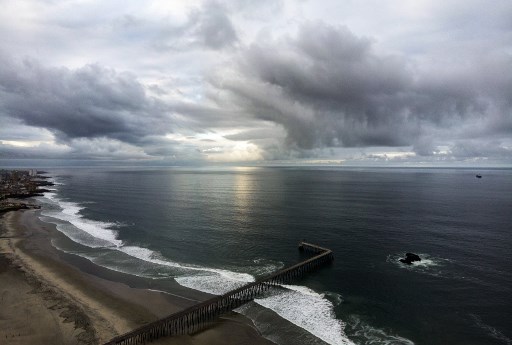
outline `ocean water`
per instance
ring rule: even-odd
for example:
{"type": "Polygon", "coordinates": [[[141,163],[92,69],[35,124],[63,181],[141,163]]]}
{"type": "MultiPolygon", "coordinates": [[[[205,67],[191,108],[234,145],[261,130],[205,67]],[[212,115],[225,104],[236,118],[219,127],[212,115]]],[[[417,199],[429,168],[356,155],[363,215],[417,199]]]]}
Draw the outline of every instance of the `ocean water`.
{"type": "Polygon", "coordinates": [[[417,344],[434,345],[457,344],[512,344],[512,170],[295,168],[270,167],[266,168],[104,168],[48,169],[57,185],[40,199],[45,205],[40,218],[54,224],[65,236],[52,242],[60,250],[83,257],[98,265],[145,279],[150,286],[165,291],[175,284],[213,294],[220,294],[302,259],[296,244],[303,239],[332,249],[335,256],[334,264],[241,307],[238,311],[252,319],[262,334],[279,345],[298,344],[417,344]],[[415,252],[424,259],[407,267],[397,260],[407,252],[415,252]],[[474,178],[476,173],[483,174],[483,179],[474,178]]]}

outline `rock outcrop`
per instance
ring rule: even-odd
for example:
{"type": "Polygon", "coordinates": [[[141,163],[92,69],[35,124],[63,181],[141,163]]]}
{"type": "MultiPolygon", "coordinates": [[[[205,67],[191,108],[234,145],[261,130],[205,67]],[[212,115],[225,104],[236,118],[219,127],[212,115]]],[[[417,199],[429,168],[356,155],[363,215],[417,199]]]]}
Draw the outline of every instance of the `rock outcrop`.
{"type": "Polygon", "coordinates": [[[406,253],[406,254],[405,258],[400,259],[399,261],[406,264],[410,265],[414,262],[419,261],[421,261],[421,259],[417,254],[411,253],[406,253]]]}

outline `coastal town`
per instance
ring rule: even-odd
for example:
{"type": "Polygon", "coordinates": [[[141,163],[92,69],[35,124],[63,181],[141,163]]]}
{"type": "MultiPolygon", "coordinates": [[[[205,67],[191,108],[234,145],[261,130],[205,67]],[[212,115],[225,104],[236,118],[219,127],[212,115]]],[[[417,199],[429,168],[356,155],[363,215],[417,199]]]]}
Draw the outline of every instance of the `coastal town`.
{"type": "Polygon", "coordinates": [[[48,176],[44,176],[45,171],[38,171],[34,169],[27,170],[0,170],[0,213],[20,209],[39,208],[39,206],[37,205],[21,201],[21,200],[36,196],[42,196],[44,192],[50,191],[44,187],[53,186],[53,182],[48,181],[48,176]]]}

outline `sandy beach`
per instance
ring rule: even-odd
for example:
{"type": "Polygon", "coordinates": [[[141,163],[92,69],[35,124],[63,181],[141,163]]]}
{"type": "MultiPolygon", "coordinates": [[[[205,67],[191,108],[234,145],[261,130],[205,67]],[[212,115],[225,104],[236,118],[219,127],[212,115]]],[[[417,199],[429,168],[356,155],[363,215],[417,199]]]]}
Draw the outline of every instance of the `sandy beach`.
{"type": "MultiPolygon", "coordinates": [[[[114,278],[120,274],[96,266],[84,259],[59,252],[51,244],[51,236],[62,236],[53,225],[42,222],[38,217],[38,210],[24,210],[4,213],[0,218],[0,343],[19,344],[101,344],[120,334],[154,320],[185,308],[209,296],[192,290],[177,289],[176,295],[131,286],[114,278]]],[[[235,312],[223,317],[209,328],[192,335],[162,339],[154,344],[240,344],[269,345],[274,344],[260,336],[251,321],[235,312]]]]}

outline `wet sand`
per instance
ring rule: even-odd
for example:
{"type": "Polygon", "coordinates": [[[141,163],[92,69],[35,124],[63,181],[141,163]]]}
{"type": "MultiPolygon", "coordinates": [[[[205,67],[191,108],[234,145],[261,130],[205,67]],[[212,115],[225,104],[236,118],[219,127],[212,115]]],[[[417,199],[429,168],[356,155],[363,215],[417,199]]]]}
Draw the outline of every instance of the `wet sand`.
{"type": "MultiPolygon", "coordinates": [[[[50,237],[61,235],[54,226],[40,221],[36,210],[6,212],[0,219],[0,343],[6,340],[11,344],[101,344],[120,334],[159,318],[185,308],[209,296],[196,291],[177,287],[176,296],[143,288],[131,287],[120,279],[114,279],[121,274],[97,266],[84,259],[57,251],[51,244],[50,237]]],[[[236,313],[230,313],[208,328],[193,335],[162,339],[153,344],[223,344],[272,345],[273,343],[260,336],[250,320],[236,313]]]]}

